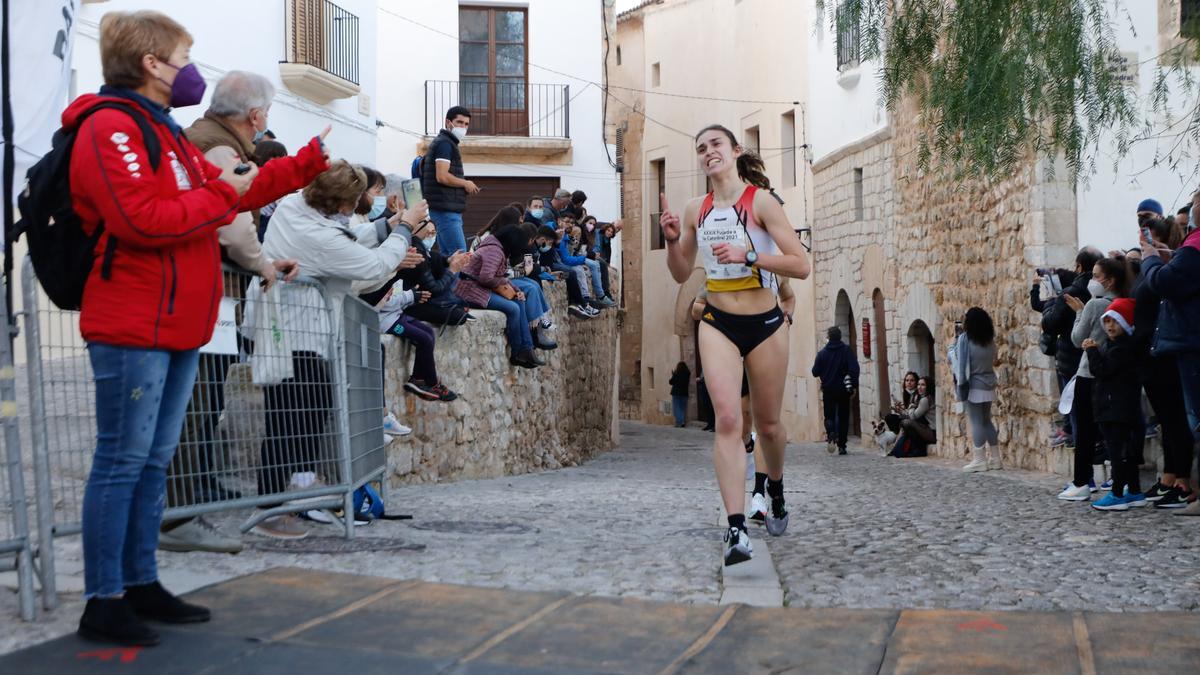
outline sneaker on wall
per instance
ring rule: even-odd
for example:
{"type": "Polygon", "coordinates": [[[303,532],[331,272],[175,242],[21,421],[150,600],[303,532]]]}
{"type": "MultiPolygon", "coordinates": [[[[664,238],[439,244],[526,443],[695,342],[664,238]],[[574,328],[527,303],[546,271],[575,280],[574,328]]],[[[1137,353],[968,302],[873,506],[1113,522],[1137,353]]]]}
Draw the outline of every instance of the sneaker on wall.
{"type": "Polygon", "coordinates": [[[392,413],[388,413],[383,420],[383,430],[385,435],[398,436],[407,436],[412,433],[412,429],[400,423],[392,413]]]}

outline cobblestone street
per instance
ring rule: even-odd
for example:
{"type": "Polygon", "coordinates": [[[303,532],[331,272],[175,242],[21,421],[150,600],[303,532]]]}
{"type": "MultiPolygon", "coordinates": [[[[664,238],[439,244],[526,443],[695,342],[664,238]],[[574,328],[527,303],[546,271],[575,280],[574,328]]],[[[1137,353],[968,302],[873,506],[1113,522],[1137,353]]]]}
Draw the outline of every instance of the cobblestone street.
{"type": "MultiPolygon", "coordinates": [[[[788,533],[763,545],[760,530],[753,533],[757,556],[771,554],[787,604],[794,607],[990,609],[1134,611],[1200,610],[1200,540],[1196,520],[1145,509],[1122,513],[1097,513],[1085,505],[1054,500],[1060,481],[1051,475],[1006,471],[964,476],[955,464],[936,459],[894,460],[857,447],[844,457],[826,455],[822,443],[789,446],[786,485],[793,515],[788,533]]],[[[159,553],[161,572],[168,586],[184,590],[273,567],[286,566],[467,585],[715,604],[722,596],[720,507],[710,462],[711,435],[704,432],[624,423],[621,447],[579,467],[499,479],[401,487],[388,494],[388,511],[415,514],[416,520],[377,522],[361,530],[353,548],[335,554],[277,550],[276,542],[247,535],[248,549],[238,555],[159,553]]],[[[65,594],[63,606],[32,624],[20,624],[0,645],[6,651],[72,631],[81,608],[78,594],[65,594]]],[[[332,526],[318,526],[312,537],[293,546],[338,549],[346,544],[332,526]]],[[[59,567],[67,576],[80,568],[77,538],[60,542],[59,567]]],[[[244,513],[214,520],[231,533],[244,513]]],[[[4,613],[16,616],[11,594],[5,594],[4,613]]]]}

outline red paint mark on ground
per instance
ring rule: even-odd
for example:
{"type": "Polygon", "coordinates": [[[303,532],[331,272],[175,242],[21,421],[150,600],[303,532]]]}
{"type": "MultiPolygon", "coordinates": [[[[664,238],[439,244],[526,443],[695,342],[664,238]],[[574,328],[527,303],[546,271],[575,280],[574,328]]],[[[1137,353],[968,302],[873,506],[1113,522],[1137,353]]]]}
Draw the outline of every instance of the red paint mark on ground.
{"type": "Polygon", "coordinates": [[[956,629],[959,631],[985,632],[990,631],[1008,631],[1007,627],[1001,624],[995,622],[986,617],[962,623],[957,625],[956,629]]]}
{"type": "Polygon", "coordinates": [[[107,662],[117,659],[121,663],[130,663],[136,660],[143,647],[119,647],[78,653],[76,659],[96,659],[100,661],[107,662]]]}

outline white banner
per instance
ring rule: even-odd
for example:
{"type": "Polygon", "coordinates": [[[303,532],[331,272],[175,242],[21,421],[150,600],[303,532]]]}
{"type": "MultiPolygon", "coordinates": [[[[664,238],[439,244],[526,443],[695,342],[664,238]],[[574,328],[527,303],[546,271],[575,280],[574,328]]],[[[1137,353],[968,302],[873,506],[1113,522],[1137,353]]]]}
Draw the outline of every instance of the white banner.
{"type": "Polygon", "coordinates": [[[8,3],[11,23],[8,29],[11,48],[10,61],[10,90],[14,122],[15,167],[13,193],[14,199],[24,185],[26,171],[50,149],[52,135],[60,126],[61,114],[67,103],[71,76],[72,54],[76,33],[75,26],[80,0],[24,0],[8,3]]]}

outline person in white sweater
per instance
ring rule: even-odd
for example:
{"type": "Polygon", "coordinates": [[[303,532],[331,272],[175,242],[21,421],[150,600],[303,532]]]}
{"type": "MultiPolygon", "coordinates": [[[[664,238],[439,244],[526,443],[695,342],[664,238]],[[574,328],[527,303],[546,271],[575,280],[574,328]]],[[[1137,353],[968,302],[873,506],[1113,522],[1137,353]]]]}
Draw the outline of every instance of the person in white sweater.
{"type": "MultiPolygon", "coordinates": [[[[329,460],[320,456],[327,442],[327,426],[333,403],[330,358],[339,335],[341,309],[355,282],[388,279],[400,267],[418,265],[421,257],[410,249],[410,231],[428,215],[424,202],[394,216],[387,224],[394,228],[385,238],[377,228],[350,229],[347,222],[368,187],[366,177],[362,170],[339,159],[300,193],[283,198],[274,212],[263,242],[263,253],[270,257],[295,259],[307,275],[316,277],[324,287],[299,282],[280,285],[280,321],[292,352],[294,377],[264,388],[266,411],[266,435],[261,448],[262,462],[258,477],[259,494],[283,494],[290,486],[307,487],[320,478],[319,468],[329,460]],[[383,239],[372,249],[362,239],[372,237],[383,239]],[[403,220],[409,227],[394,227],[403,220]]],[[[257,533],[278,538],[306,537],[308,531],[290,515],[266,520],[254,529],[257,533]]],[[[248,304],[255,308],[262,292],[252,285],[248,304]]]]}

